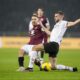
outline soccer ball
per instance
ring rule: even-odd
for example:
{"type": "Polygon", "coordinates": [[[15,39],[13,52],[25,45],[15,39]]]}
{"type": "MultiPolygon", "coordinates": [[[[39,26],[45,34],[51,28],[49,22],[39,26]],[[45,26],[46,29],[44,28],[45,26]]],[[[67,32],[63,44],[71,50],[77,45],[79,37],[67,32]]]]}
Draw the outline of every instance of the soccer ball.
{"type": "Polygon", "coordinates": [[[47,62],[45,64],[44,62],[41,66],[42,70],[47,71],[51,71],[51,63],[47,62]]]}

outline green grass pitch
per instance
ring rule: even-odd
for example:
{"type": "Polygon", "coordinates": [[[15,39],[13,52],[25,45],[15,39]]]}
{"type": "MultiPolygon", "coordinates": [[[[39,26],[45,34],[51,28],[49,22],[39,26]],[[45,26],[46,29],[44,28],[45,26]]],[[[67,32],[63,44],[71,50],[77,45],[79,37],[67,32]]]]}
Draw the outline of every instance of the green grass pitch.
{"type": "MultiPolygon", "coordinates": [[[[18,52],[19,49],[9,49],[1,48],[0,51],[0,80],[80,80],[80,50],[60,50],[59,55],[58,53],[58,58],[57,63],[60,64],[58,63],[70,66],[78,67],[78,72],[60,71],[57,70],[53,71],[46,72],[42,71],[39,71],[38,67],[34,65],[34,72],[17,72],[16,69],[18,68],[18,64],[17,60],[18,52]]],[[[26,55],[25,58],[25,66],[29,65],[28,64],[28,61],[29,59],[26,55]]],[[[49,56],[45,55],[45,61],[48,61],[48,57],[49,56]]]]}

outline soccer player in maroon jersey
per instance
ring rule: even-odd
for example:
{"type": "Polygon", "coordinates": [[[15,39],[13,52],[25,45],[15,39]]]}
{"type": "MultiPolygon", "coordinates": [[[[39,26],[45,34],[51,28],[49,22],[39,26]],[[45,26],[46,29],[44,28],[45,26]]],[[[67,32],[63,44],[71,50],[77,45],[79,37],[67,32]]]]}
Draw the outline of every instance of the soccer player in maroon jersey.
{"type": "MultiPolygon", "coordinates": [[[[37,15],[39,19],[39,21],[41,21],[44,26],[49,30],[50,28],[50,26],[48,18],[46,18],[44,14],[44,10],[42,8],[38,8],[37,11],[37,15]]],[[[48,36],[42,28],[43,34],[43,43],[47,43],[48,37],[48,36]]],[[[43,50],[41,53],[41,60],[43,60],[44,52],[43,50]]]]}
{"type": "MultiPolygon", "coordinates": [[[[37,14],[39,21],[41,21],[45,27],[49,30],[50,28],[50,26],[48,18],[47,19],[44,15],[44,12],[42,8],[38,8],[37,10],[38,11],[34,13],[34,15],[37,14]]],[[[42,43],[47,43],[48,35],[44,32],[43,28],[42,30],[43,38],[42,43]]],[[[44,51],[42,51],[38,53],[42,53],[41,54],[40,62],[43,63],[43,61],[44,51]]],[[[31,20],[29,26],[29,30],[30,32],[33,27],[31,20]]],[[[35,64],[38,65],[38,61],[36,60],[35,59],[35,64]]],[[[39,39],[38,37],[37,39],[39,39]]]]}
{"type": "Polygon", "coordinates": [[[41,27],[38,22],[38,17],[35,15],[33,15],[32,18],[31,22],[32,22],[33,27],[30,31],[30,39],[29,43],[25,45],[20,49],[19,54],[18,60],[19,64],[19,69],[16,71],[25,71],[24,64],[24,54],[27,53],[29,55],[30,59],[28,68],[26,68],[26,71],[33,71],[33,65],[36,58],[37,58],[37,51],[35,51],[36,54],[31,54],[32,48],[33,46],[38,44],[42,43],[43,38],[43,34],[41,28],[41,27]]]}
{"type": "MultiPolygon", "coordinates": [[[[42,8],[38,8],[37,13],[37,15],[39,19],[45,27],[49,30],[50,28],[50,26],[48,18],[47,19],[44,15],[44,12],[42,8]]],[[[47,41],[48,36],[43,29],[44,41],[45,44],[47,41]]]]}

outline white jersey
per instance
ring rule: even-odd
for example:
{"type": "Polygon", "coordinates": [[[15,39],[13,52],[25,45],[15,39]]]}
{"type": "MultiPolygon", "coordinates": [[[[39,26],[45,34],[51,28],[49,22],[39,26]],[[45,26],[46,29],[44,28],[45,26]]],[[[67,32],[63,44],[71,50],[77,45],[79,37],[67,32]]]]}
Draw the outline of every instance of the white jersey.
{"type": "Polygon", "coordinates": [[[52,30],[50,37],[50,42],[57,42],[60,46],[60,44],[62,40],[63,36],[67,29],[67,21],[63,20],[55,24],[53,29],[52,30]]]}

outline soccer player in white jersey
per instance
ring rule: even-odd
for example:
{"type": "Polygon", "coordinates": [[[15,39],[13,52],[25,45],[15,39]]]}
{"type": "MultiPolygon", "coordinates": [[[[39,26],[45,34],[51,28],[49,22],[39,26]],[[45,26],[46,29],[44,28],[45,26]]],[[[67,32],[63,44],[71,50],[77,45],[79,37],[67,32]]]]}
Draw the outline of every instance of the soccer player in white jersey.
{"type": "Polygon", "coordinates": [[[57,56],[61,42],[63,38],[63,36],[65,33],[67,29],[67,28],[72,27],[79,23],[80,23],[80,19],[78,19],[72,22],[73,21],[69,22],[65,20],[63,20],[64,18],[64,13],[61,11],[59,11],[54,14],[54,19],[56,24],[55,24],[53,29],[52,30],[52,31],[47,30],[41,22],[40,23],[45,32],[49,35],[50,35],[50,39],[49,43],[36,45],[32,48],[33,52],[31,53],[35,54],[35,51],[45,50],[45,52],[49,54],[49,60],[51,64],[52,68],[52,70],[56,69],[61,70],[66,70],[73,71],[73,72],[77,71],[77,68],[75,67],[71,67],[63,65],[56,65],[56,62],[57,56]]]}

